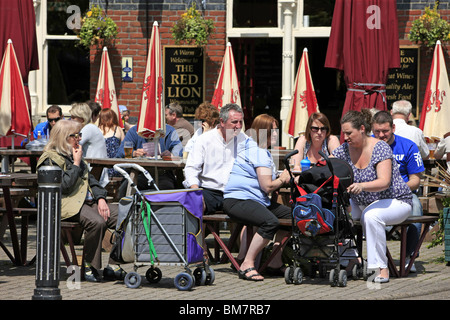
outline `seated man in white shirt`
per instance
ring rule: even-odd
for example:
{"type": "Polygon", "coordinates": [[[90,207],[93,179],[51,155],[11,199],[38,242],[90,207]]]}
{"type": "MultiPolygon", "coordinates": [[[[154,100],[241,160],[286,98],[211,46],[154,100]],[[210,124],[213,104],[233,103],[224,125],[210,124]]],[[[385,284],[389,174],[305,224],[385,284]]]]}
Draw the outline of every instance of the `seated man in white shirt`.
{"type": "Polygon", "coordinates": [[[246,135],[241,131],[243,124],[243,112],[241,107],[235,104],[228,104],[221,108],[219,118],[219,123],[217,127],[204,133],[198,137],[188,157],[185,167],[184,172],[186,180],[182,184],[187,188],[203,188],[204,208],[205,214],[210,214],[222,210],[223,198],[223,192],[237,154],[237,144],[246,139],[246,135]]]}
{"type": "Polygon", "coordinates": [[[412,106],[410,102],[406,100],[401,100],[393,102],[391,113],[395,127],[395,134],[411,140],[416,143],[419,149],[422,159],[428,159],[429,155],[429,151],[423,132],[418,128],[414,126],[408,124],[409,117],[412,110],[412,106]]]}

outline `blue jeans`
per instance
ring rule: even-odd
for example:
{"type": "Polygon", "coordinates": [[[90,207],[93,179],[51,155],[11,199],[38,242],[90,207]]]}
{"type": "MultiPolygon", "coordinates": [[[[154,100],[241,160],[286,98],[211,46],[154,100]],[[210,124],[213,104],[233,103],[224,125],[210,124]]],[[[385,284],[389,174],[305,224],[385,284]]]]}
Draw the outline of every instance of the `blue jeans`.
{"type": "MultiPolygon", "coordinates": [[[[406,258],[412,256],[419,240],[421,233],[422,223],[414,223],[409,226],[407,230],[406,254],[406,258]]],[[[417,195],[413,193],[413,199],[412,212],[411,216],[423,216],[423,209],[419,199],[417,195]]]]}

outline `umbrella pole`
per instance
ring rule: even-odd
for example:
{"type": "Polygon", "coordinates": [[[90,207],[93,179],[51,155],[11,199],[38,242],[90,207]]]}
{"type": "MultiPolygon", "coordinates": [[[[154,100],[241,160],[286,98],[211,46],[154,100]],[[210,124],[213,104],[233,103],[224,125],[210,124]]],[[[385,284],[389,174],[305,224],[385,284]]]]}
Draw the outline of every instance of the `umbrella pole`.
{"type": "MultiPolygon", "coordinates": [[[[15,148],[15,135],[12,135],[11,140],[11,149],[14,150],[15,148]]],[[[15,159],[13,159],[11,165],[11,169],[14,174],[15,169],[14,165],[15,161],[15,159]]]]}

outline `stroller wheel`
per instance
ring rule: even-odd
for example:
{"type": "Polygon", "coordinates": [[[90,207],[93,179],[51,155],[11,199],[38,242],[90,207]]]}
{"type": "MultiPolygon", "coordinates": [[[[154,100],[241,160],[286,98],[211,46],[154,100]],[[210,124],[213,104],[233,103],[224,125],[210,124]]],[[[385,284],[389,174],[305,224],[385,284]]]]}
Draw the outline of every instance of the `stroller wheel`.
{"type": "Polygon", "coordinates": [[[286,284],[292,284],[293,282],[293,268],[289,267],[288,266],[285,270],[285,275],[284,273],[285,279],[286,284]]]}
{"type": "Polygon", "coordinates": [[[346,287],[347,285],[347,273],[345,269],[344,270],[340,270],[339,275],[338,281],[338,285],[341,287],[346,287]]]}
{"type": "Polygon", "coordinates": [[[333,287],[337,286],[337,280],[335,276],[335,269],[331,269],[329,273],[329,278],[330,286],[333,287]]]}
{"type": "Polygon", "coordinates": [[[124,279],[124,282],[127,287],[132,289],[137,288],[140,286],[141,282],[141,277],[138,273],[134,272],[130,272],[129,274],[128,272],[124,279]]]}
{"type": "Polygon", "coordinates": [[[195,279],[195,285],[199,286],[201,285],[205,285],[206,281],[206,276],[207,278],[206,272],[203,268],[199,267],[198,267],[194,270],[193,275],[195,279]]]}
{"type": "Polygon", "coordinates": [[[160,269],[158,268],[153,268],[153,267],[148,269],[145,275],[146,278],[149,283],[157,283],[161,280],[162,276],[162,273],[160,269]]]}
{"type": "Polygon", "coordinates": [[[300,267],[296,267],[294,270],[293,275],[293,283],[297,285],[301,284],[303,281],[303,273],[301,268],[300,267]]]}
{"type": "Polygon", "coordinates": [[[182,272],[176,276],[174,280],[174,283],[178,290],[182,291],[186,291],[191,290],[194,284],[194,280],[193,276],[186,272],[182,272]]]}

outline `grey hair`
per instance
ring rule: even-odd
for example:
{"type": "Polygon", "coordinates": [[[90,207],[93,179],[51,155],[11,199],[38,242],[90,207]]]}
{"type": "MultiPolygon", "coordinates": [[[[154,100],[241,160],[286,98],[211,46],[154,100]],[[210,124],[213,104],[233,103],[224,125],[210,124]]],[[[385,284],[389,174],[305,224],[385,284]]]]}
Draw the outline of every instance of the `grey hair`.
{"type": "Polygon", "coordinates": [[[183,116],[183,109],[181,105],[177,102],[173,102],[166,106],[166,109],[168,109],[170,114],[171,114],[175,113],[178,118],[184,117],[183,116]]]}
{"type": "Polygon", "coordinates": [[[226,122],[228,119],[230,110],[234,110],[235,111],[243,114],[243,112],[242,108],[238,105],[233,103],[229,103],[222,107],[220,110],[219,118],[223,120],[222,121],[226,122]]]}
{"type": "Polygon", "coordinates": [[[411,101],[403,100],[397,100],[399,101],[395,101],[392,105],[392,114],[401,114],[405,116],[408,116],[412,111],[412,104],[409,102],[411,101]]]}

